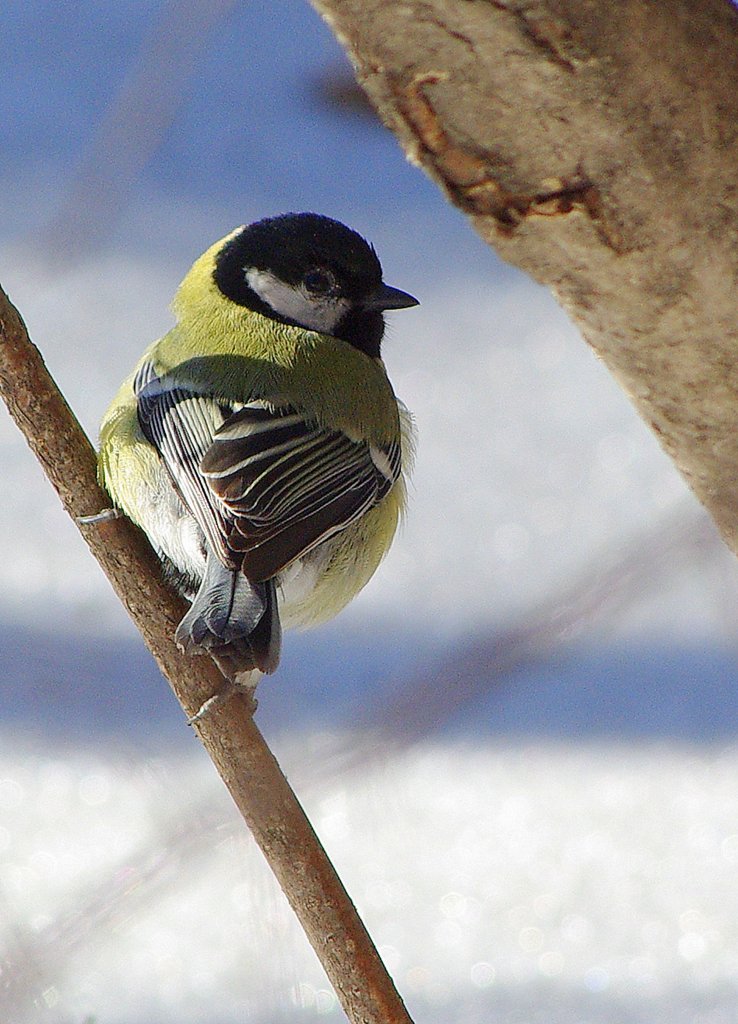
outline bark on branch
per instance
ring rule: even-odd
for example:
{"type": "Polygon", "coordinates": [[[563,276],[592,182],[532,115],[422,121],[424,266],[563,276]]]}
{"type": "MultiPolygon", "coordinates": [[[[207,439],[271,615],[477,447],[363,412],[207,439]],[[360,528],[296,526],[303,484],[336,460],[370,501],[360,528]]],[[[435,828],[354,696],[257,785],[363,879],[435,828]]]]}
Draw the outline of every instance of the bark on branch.
{"type": "Polygon", "coordinates": [[[360,82],[408,153],[469,216],[477,230],[505,258],[549,286],[624,388],[714,519],[728,544],[738,552],[738,317],[736,311],[738,261],[738,10],[727,0],[588,0],[402,0],[313,0],[353,57],[360,82]]]}
{"type": "MultiPolygon", "coordinates": [[[[352,1024],[413,1024],[361,920],[295,796],[251,717],[250,703],[237,695],[197,724],[196,729],[311,942],[352,1024]]],[[[60,497],[66,510],[74,518],[94,514],[110,504],[96,483],[94,450],[46,369],[38,350],[31,344],[21,318],[0,287],[0,393],[60,497]]],[[[189,718],[209,696],[219,691],[225,681],[208,657],[185,657],[173,643],[174,632],[185,606],[163,582],[156,557],[141,532],[124,518],[81,527],[82,533],[175,692],[189,718]]]]}

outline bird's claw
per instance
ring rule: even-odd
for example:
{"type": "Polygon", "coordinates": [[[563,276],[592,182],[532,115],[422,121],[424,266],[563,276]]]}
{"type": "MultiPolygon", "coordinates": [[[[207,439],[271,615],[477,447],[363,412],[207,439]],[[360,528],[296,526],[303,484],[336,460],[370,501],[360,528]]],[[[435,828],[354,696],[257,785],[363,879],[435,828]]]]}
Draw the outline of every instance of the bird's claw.
{"type": "Polygon", "coordinates": [[[75,517],[75,521],[81,525],[93,525],[114,520],[122,517],[122,512],[118,509],[110,507],[102,510],[94,514],[75,517]]]}

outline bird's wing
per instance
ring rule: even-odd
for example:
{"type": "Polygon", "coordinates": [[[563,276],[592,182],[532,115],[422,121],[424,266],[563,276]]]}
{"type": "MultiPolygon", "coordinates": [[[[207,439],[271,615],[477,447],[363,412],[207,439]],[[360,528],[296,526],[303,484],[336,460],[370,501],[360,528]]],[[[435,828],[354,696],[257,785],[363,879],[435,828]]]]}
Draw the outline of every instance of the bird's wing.
{"type": "Polygon", "coordinates": [[[241,565],[248,578],[254,582],[269,579],[295,559],[355,521],[385,496],[401,473],[401,455],[399,442],[383,447],[351,439],[343,433],[318,426],[287,407],[276,408],[257,401],[239,408],[188,389],[179,388],[157,375],[149,361],[142,366],[134,381],[139,421],[145,436],[157,449],[186,507],[191,511],[220,560],[230,567],[241,565]]]}
{"type": "Polygon", "coordinates": [[[345,433],[317,426],[289,408],[275,409],[254,403],[235,412],[219,429],[201,463],[201,471],[235,523],[228,543],[233,550],[243,552],[243,570],[252,582],[271,578],[296,558],[349,525],[384,497],[400,475],[400,444],[382,448],[350,439],[345,433]]]}
{"type": "Polygon", "coordinates": [[[176,387],[164,377],[158,377],[151,362],[147,361],[140,368],[134,380],[133,388],[137,399],[138,420],[145,437],[157,450],[185,506],[192,514],[203,531],[211,548],[225,565],[235,568],[236,564],[228,546],[230,527],[223,507],[200,472],[201,459],[210,446],[215,433],[233,412],[232,407],[189,389],[176,387]]]}

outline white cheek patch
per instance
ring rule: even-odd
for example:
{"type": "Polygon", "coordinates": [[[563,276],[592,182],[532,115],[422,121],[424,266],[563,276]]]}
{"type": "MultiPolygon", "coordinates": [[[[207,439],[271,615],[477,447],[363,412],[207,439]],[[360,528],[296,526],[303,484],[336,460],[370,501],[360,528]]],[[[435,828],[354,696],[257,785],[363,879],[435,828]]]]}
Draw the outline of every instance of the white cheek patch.
{"type": "Polygon", "coordinates": [[[256,295],[276,313],[297,323],[306,328],[323,333],[330,333],[349,308],[349,300],[332,297],[323,297],[312,295],[299,285],[290,285],[282,281],[268,271],[248,267],[245,272],[246,282],[256,295]]]}

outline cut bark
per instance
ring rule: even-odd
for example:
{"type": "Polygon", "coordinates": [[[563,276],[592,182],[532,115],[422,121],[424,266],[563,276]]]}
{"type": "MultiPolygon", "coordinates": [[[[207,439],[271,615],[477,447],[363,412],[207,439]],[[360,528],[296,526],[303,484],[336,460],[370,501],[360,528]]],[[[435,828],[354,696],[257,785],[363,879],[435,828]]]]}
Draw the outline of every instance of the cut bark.
{"type": "Polygon", "coordinates": [[[360,82],[413,161],[422,166],[500,255],[549,287],[618,380],[716,522],[729,546],[738,551],[738,318],[735,311],[738,262],[738,12],[728,0],[622,0],[532,0],[525,2],[494,0],[314,0],[353,58],[360,82]]]}

